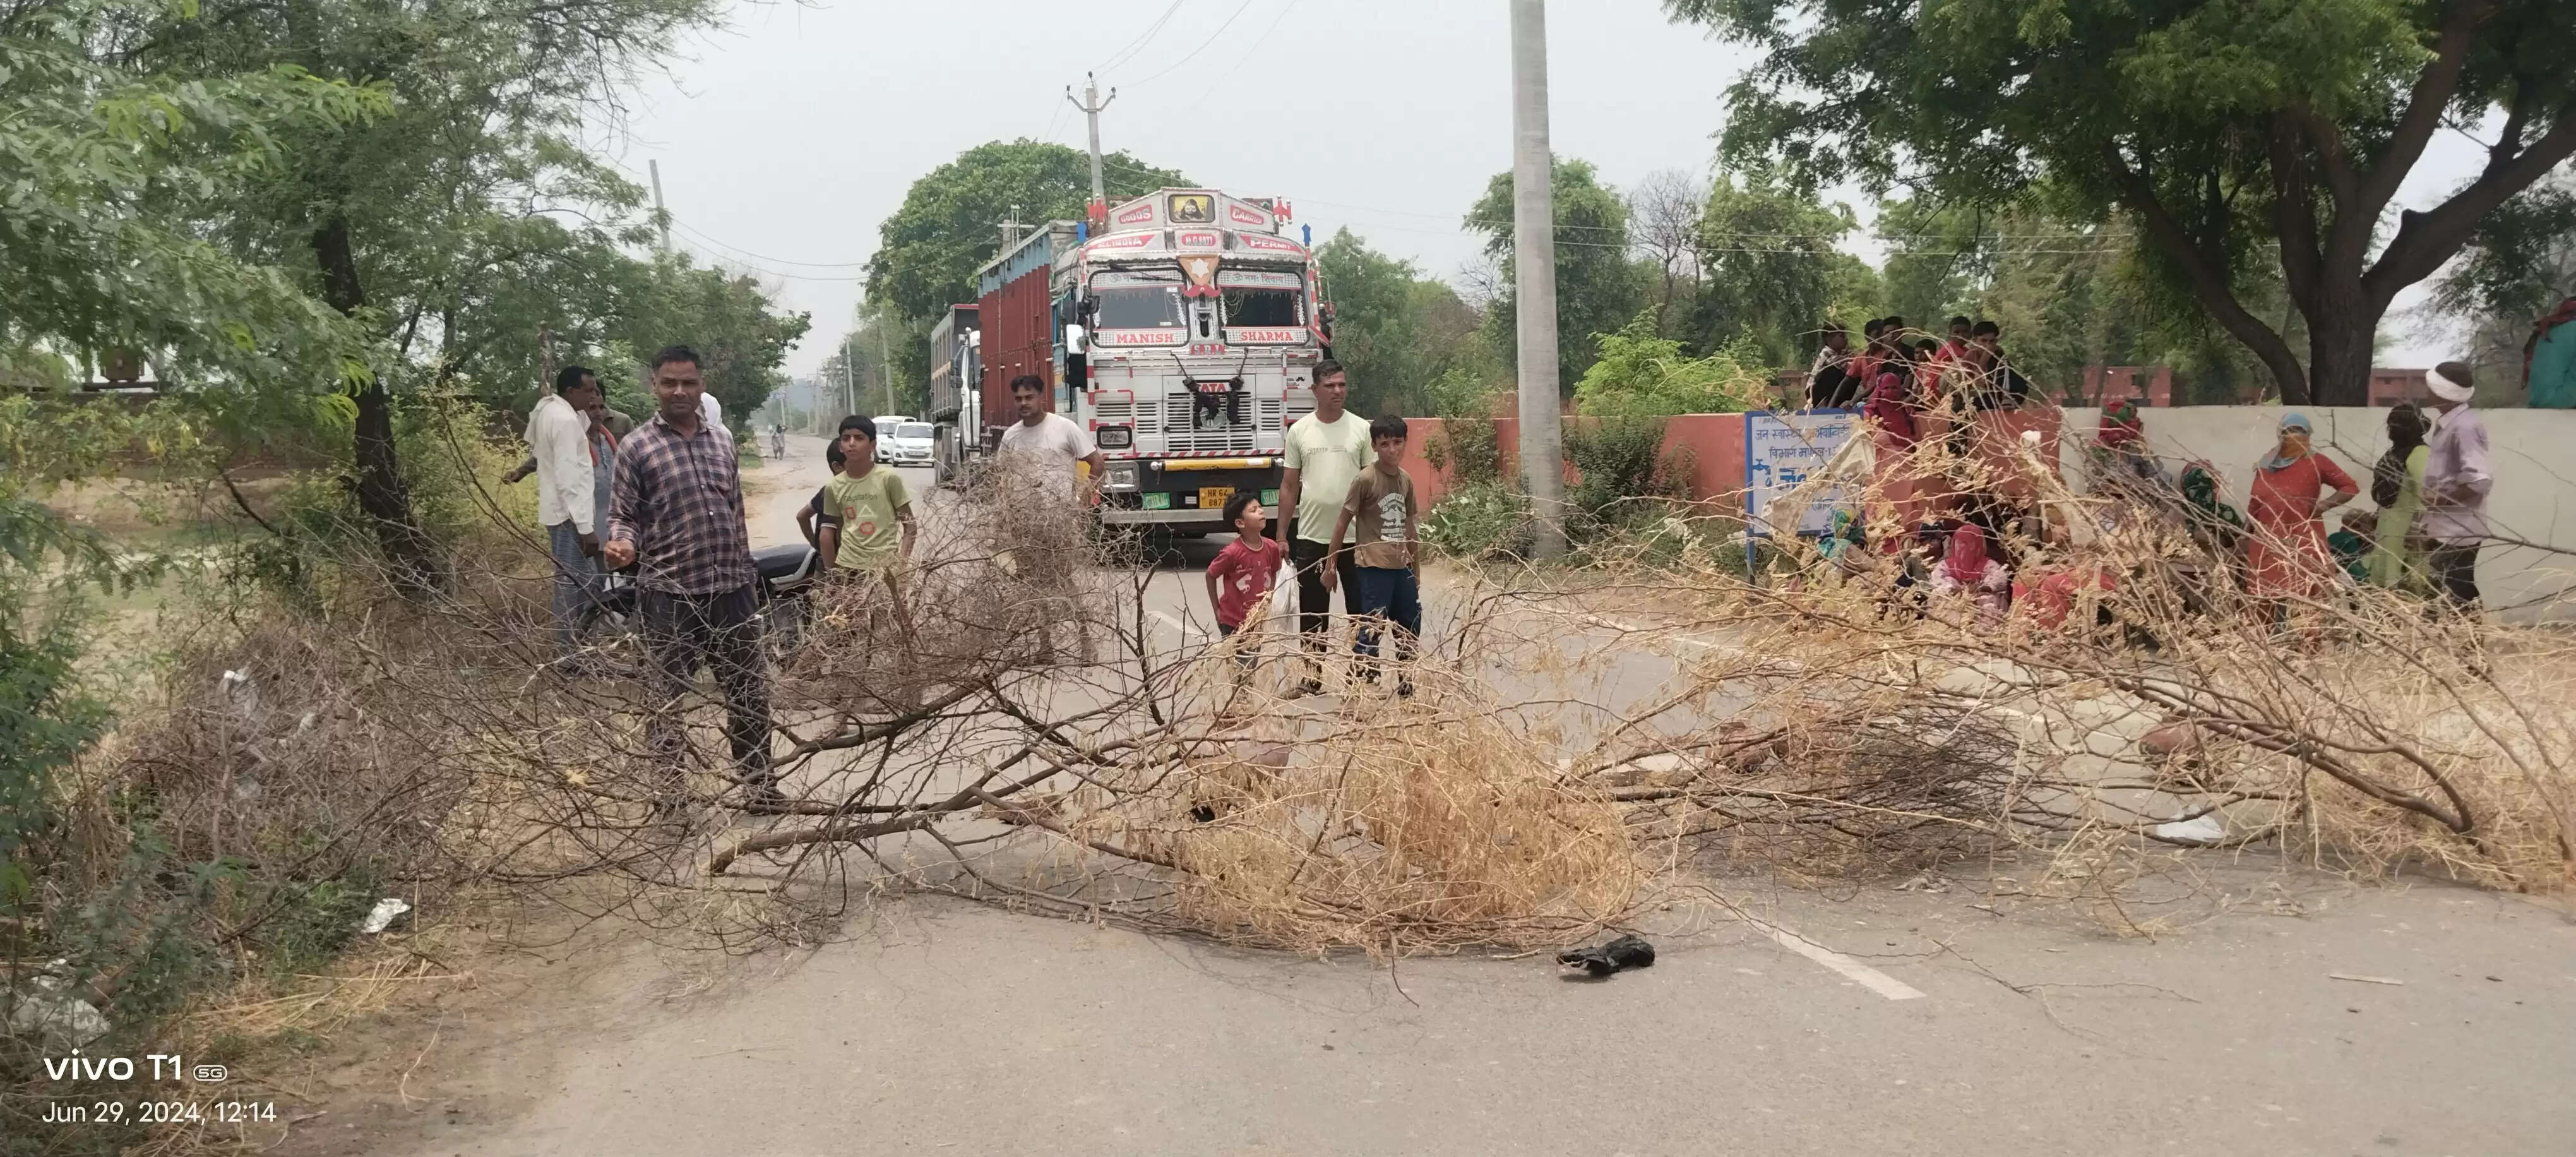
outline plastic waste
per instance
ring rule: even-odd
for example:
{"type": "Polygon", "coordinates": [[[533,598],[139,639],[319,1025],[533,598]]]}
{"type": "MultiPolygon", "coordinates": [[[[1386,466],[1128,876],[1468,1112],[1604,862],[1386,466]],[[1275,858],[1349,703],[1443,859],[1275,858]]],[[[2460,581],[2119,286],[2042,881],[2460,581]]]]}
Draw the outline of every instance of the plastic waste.
{"type": "Polygon", "coordinates": [[[2180,842],[2203,843],[2215,843],[2224,839],[2227,833],[2222,822],[2214,812],[2186,820],[2179,820],[2158,825],[2151,830],[2158,838],[2180,842]]]}
{"type": "Polygon", "coordinates": [[[66,961],[56,960],[47,972],[29,977],[26,989],[19,993],[11,1009],[7,1027],[15,1035],[36,1035],[57,1046],[78,1047],[106,1034],[112,1025],[100,1010],[83,999],[70,994],[70,982],[63,976],[50,973],[65,968],[66,961]]]}
{"type": "Polygon", "coordinates": [[[379,900],[370,912],[361,922],[358,930],[363,934],[376,934],[385,931],[395,919],[411,909],[411,904],[397,898],[385,898],[379,900]]]}

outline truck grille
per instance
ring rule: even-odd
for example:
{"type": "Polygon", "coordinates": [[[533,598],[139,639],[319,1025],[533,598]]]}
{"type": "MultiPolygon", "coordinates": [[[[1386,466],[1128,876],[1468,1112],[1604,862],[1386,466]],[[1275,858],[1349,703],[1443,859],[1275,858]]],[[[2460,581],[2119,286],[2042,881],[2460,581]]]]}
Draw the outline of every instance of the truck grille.
{"type": "MultiPolygon", "coordinates": [[[[1258,448],[1258,428],[1250,422],[1223,429],[1194,429],[1194,399],[1183,393],[1167,397],[1163,411],[1166,451],[1172,454],[1204,454],[1249,453],[1258,448]]],[[[1262,401],[1250,408],[1258,414],[1276,415],[1278,402],[1262,401]]]]}

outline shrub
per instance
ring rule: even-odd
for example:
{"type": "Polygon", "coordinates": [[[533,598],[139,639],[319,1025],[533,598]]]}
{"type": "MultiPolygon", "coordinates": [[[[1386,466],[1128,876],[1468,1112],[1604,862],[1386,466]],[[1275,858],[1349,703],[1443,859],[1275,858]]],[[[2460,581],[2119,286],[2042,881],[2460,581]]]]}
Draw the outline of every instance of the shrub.
{"type": "Polygon", "coordinates": [[[1501,481],[1501,454],[1496,424],[1489,419],[1456,418],[1443,421],[1443,436],[1425,441],[1424,459],[1436,469],[1444,471],[1452,485],[1462,486],[1501,481]]]}
{"type": "Polygon", "coordinates": [[[1732,344],[1702,358],[1686,357],[1679,342],[1655,336],[1649,316],[1642,316],[1617,333],[1599,335],[1601,358],[1588,370],[1576,388],[1575,401],[1582,414],[1608,416],[1668,416],[1677,414],[1739,412],[1768,405],[1768,375],[1760,367],[1759,353],[1746,343],[1732,344]]]}
{"type": "Polygon", "coordinates": [[[1423,540],[1437,553],[1469,562],[1527,556],[1533,539],[1528,498],[1497,481],[1489,480],[1462,485],[1443,498],[1423,520],[1423,540]]]}
{"type": "Polygon", "coordinates": [[[1681,456],[1662,453],[1667,423],[1659,417],[1615,417],[1594,422],[1569,424],[1564,434],[1567,457],[1580,478],[1568,494],[1570,537],[1588,538],[1611,526],[1647,514],[1660,518],[1666,512],[1667,500],[1688,497],[1679,480],[1683,475],[1681,456]]]}

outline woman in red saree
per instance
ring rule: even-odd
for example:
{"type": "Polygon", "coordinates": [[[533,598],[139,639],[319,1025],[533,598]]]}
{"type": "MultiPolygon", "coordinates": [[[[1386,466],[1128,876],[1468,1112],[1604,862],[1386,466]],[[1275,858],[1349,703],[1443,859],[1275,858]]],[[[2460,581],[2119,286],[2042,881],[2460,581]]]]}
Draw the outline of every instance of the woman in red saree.
{"type": "Polygon", "coordinates": [[[2288,600],[2316,598],[2331,588],[2333,571],[2320,515],[2356,497],[2358,486],[2342,468],[2310,447],[2312,428],[2305,416],[2291,412],[2280,421],[2280,440],[2273,453],[2257,465],[2246,510],[2251,524],[2247,547],[2248,584],[2260,622],[2276,622],[2288,600]]]}

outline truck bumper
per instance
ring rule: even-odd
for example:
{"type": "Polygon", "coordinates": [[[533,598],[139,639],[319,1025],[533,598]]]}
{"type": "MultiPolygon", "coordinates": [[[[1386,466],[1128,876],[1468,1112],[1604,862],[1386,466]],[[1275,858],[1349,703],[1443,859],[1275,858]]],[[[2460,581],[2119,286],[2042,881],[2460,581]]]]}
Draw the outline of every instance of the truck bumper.
{"type": "Polygon", "coordinates": [[[1105,525],[1133,525],[1156,526],[1201,525],[1211,528],[1221,528],[1224,524],[1221,510],[1182,509],[1150,510],[1104,507],[1099,510],[1100,521],[1105,525]]]}

